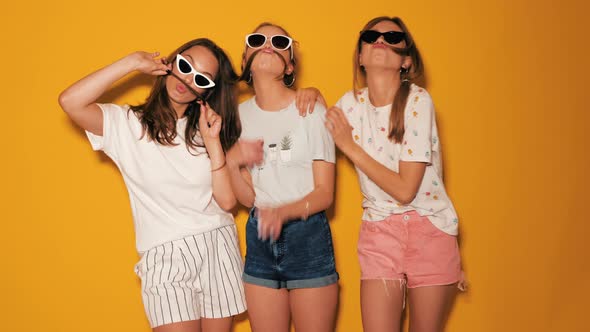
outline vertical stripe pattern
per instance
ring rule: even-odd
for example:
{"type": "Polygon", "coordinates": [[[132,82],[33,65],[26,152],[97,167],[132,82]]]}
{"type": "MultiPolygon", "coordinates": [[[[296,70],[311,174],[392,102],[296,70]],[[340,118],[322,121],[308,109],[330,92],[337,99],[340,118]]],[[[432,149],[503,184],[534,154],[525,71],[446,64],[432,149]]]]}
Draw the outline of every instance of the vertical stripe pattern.
{"type": "Polygon", "coordinates": [[[243,285],[241,279],[243,265],[237,240],[236,225],[230,225],[207,232],[160,245],[145,252],[134,268],[141,281],[141,292],[146,314],[152,328],[172,323],[208,318],[219,318],[233,316],[246,311],[246,306],[243,285]]]}

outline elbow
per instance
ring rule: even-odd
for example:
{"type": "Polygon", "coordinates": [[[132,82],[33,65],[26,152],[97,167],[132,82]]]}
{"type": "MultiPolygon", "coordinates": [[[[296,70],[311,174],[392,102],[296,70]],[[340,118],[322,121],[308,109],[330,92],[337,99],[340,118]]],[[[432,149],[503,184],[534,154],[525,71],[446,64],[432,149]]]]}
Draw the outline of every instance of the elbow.
{"type": "Polygon", "coordinates": [[[68,93],[66,89],[66,91],[61,92],[58,98],[58,102],[61,107],[63,111],[69,114],[71,110],[70,105],[70,98],[68,93]]]}
{"type": "Polygon", "coordinates": [[[399,197],[396,197],[396,200],[400,203],[404,205],[407,205],[411,203],[415,198],[417,193],[414,191],[410,192],[406,192],[402,193],[399,197]]]}
{"type": "Polygon", "coordinates": [[[232,210],[236,205],[236,199],[232,197],[233,198],[227,198],[222,200],[218,202],[218,204],[223,210],[228,211],[232,210]]]}
{"type": "Polygon", "coordinates": [[[332,206],[332,205],[334,201],[334,195],[333,191],[329,191],[331,192],[327,192],[325,198],[326,196],[326,203],[325,201],[326,207],[326,209],[332,206]]]}
{"type": "Polygon", "coordinates": [[[246,199],[241,199],[239,200],[240,204],[249,209],[251,209],[254,205],[254,198],[250,198],[246,199]]]}
{"type": "Polygon", "coordinates": [[[331,207],[334,201],[334,191],[329,189],[325,189],[321,191],[322,195],[320,196],[324,199],[322,199],[322,203],[321,210],[325,210],[331,207]]]}

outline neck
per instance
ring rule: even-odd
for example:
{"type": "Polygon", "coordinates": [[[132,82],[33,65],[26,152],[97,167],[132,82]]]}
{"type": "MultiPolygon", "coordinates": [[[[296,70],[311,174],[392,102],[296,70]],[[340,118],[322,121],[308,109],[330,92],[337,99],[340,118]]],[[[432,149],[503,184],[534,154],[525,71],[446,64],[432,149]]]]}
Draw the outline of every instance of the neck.
{"type": "Polygon", "coordinates": [[[393,101],[401,83],[399,74],[395,72],[382,70],[374,71],[367,70],[366,78],[369,94],[369,99],[372,105],[376,107],[386,106],[393,103],[393,101]]]}
{"type": "Polygon", "coordinates": [[[174,101],[170,100],[170,103],[177,115],[177,119],[181,119],[183,117],[186,110],[188,106],[188,104],[181,104],[174,101]]]}
{"type": "Polygon", "coordinates": [[[266,111],[278,111],[287,107],[293,100],[295,96],[295,92],[283,85],[282,80],[278,80],[274,77],[266,76],[268,77],[258,77],[257,79],[253,79],[253,85],[256,96],[255,96],[257,105],[262,109],[266,111]]]}

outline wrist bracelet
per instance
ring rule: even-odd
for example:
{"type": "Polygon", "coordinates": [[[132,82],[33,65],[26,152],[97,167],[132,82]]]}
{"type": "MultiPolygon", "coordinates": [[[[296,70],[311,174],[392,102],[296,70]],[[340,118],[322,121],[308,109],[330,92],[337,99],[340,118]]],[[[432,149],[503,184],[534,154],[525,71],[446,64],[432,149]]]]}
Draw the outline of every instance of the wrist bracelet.
{"type": "Polygon", "coordinates": [[[309,201],[306,200],[305,203],[305,214],[302,219],[305,220],[307,220],[309,216],[309,201]]]}
{"type": "Polygon", "coordinates": [[[219,170],[225,167],[226,165],[226,161],[224,160],[223,164],[220,166],[216,168],[211,170],[211,172],[214,172],[219,170]]]}

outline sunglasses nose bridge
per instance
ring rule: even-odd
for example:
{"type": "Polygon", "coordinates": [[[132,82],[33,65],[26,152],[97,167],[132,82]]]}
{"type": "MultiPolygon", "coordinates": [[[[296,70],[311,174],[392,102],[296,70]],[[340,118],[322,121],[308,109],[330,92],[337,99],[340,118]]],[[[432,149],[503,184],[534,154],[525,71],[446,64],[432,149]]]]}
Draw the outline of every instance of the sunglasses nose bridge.
{"type": "Polygon", "coordinates": [[[379,43],[384,44],[386,42],[385,39],[384,35],[382,34],[376,39],[375,43],[379,43]]]}

